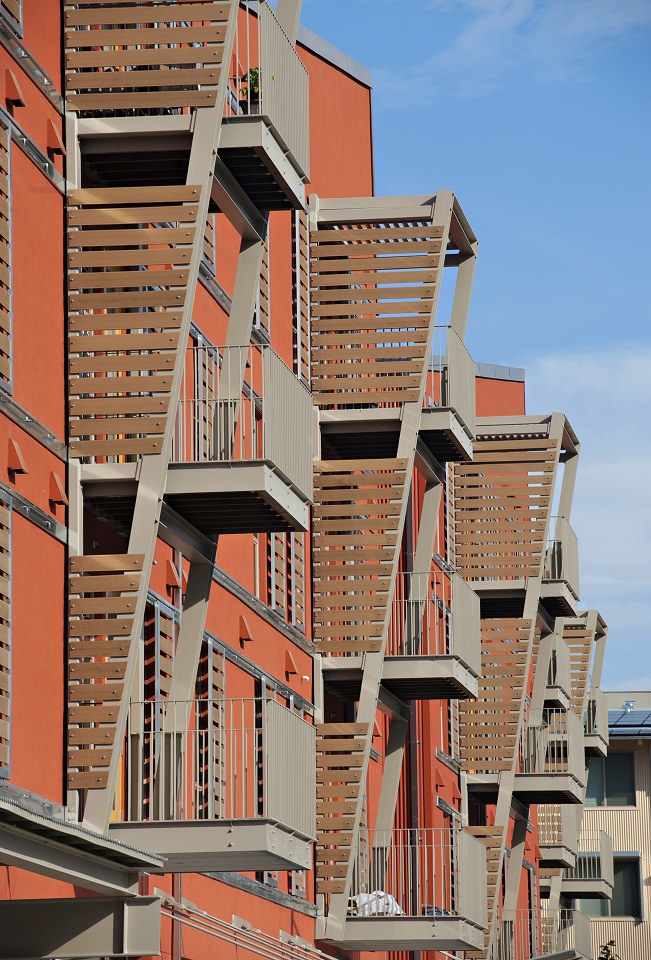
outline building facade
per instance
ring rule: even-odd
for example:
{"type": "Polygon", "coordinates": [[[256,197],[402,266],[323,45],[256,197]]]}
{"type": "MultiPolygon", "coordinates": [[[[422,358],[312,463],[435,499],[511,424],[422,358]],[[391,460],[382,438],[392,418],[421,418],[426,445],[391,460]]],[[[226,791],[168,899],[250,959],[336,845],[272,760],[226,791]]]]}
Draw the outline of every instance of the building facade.
{"type": "Polygon", "coordinates": [[[613,895],[613,856],[606,837],[580,833],[588,758],[605,756],[608,738],[599,683],[606,631],[600,616],[579,606],[577,543],[569,522],[580,444],[563,413],[527,414],[522,370],[475,363],[464,344],[478,244],[461,202],[449,191],[389,198],[374,196],[370,77],[366,70],[299,25],[300,2],[88,0],[1,0],[0,33],[5,106],[0,108],[0,765],[0,958],[164,956],[172,960],[338,957],[361,954],[590,959],[590,922],[575,903],[613,895]],[[455,284],[450,308],[437,310],[444,269],[455,284]]]}

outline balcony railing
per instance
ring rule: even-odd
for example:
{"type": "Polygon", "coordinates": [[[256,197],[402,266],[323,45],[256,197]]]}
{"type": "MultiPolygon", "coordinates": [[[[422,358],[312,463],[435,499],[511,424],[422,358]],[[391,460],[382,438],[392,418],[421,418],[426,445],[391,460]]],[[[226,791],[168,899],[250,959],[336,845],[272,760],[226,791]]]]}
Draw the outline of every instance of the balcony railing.
{"type": "Polygon", "coordinates": [[[206,345],[188,348],[185,371],[180,394],[172,455],[174,463],[220,462],[224,463],[266,461],[306,500],[312,500],[312,402],[309,392],[269,345],[218,347],[206,345]]]}
{"type": "Polygon", "coordinates": [[[523,910],[504,911],[499,925],[497,935],[489,956],[489,960],[529,960],[573,950],[586,957],[591,956],[590,935],[590,920],[577,910],[565,909],[533,911],[523,910]]]}
{"type": "Polygon", "coordinates": [[[560,516],[551,517],[552,521],[551,535],[548,540],[546,549],[543,573],[543,579],[551,581],[560,581],[565,583],[577,600],[579,596],[579,581],[578,540],[567,518],[560,516]]]}
{"type": "Polygon", "coordinates": [[[541,804],[537,806],[538,820],[538,841],[544,859],[549,859],[542,848],[565,848],[572,854],[576,853],[578,844],[577,829],[577,820],[574,806],[567,804],[553,803],[555,804],[541,804]]]}
{"type": "Polygon", "coordinates": [[[569,647],[562,637],[554,636],[548,670],[547,683],[547,688],[553,688],[558,687],[569,696],[571,695],[571,668],[569,647]]]}
{"type": "Polygon", "coordinates": [[[474,592],[458,575],[436,571],[404,573],[398,575],[392,608],[385,656],[411,656],[436,657],[455,656],[478,673],[480,668],[480,636],[479,601],[474,592]]]}
{"type": "Polygon", "coordinates": [[[308,839],[315,835],[315,728],[276,701],[260,699],[226,699],[220,700],[131,702],[126,740],[124,821],[132,823],[160,821],[251,820],[265,818],[282,824],[308,839]]]}
{"type": "Polygon", "coordinates": [[[582,895],[588,897],[593,896],[610,897],[614,882],[614,868],[612,839],[606,832],[600,831],[591,834],[581,833],[579,837],[576,863],[573,868],[566,867],[563,873],[563,891],[571,891],[570,895],[578,897],[582,895]]]}
{"type": "Polygon", "coordinates": [[[485,846],[466,833],[455,828],[396,829],[387,831],[361,830],[358,851],[354,864],[349,915],[357,917],[465,917],[482,924],[485,916],[486,902],[486,875],[485,846]]]}
{"type": "Polygon", "coordinates": [[[437,325],[434,330],[428,393],[425,402],[426,406],[433,406],[453,409],[470,434],[474,437],[476,429],[475,364],[463,341],[449,325],[437,325]]]}
{"type": "Polygon", "coordinates": [[[245,10],[237,22],[234,50],[234,70],[230,79],[230,90],[226,100],[225,113],[227,117],[261,116],[272,129],[282,147],[286,150],[300,172],[309,178],[309,80],[307,71],[290,40],[285,33],[267,2],[263,0],[257,3],[258,21],[253,18],[246,0],[245,10]]]}
{"type": "Polygon", "coordinates": [[[586,748],[600,754],[605,755],[609,741],[608,710],[607,698],[602,690],[596,688],[591,691],[588,701],[584,721],[584,727],[586,739],[586,748]]]}
{"type": "Polygon", "coordinates": [[[531,712],[528,723],[524,725],[520,742],[520,774],[570,774],[583,783],[583,740],[580,720],[571,710],[545,709],[531,712]]]}

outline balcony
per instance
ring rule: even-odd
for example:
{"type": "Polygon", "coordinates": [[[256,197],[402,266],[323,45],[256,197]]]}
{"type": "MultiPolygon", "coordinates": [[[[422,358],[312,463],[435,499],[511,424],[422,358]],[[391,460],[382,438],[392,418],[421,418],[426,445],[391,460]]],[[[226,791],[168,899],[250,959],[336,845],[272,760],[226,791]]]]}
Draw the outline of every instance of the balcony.
{"type": "MultiPolygon", "coordinates": [[[[456,574],[445,574],[437,569],[428,573],[402,573],[398,575],[391,611],[382,677],[382,684],[401,700],[464,699],[477,697],[480,668],[480,621],[479,600],[473,590],[456,574]]],[[[323,657],[323,669],[328,685],[346,700],[358,700],[362,678],[362,656],[323,657]]]]}
{"type": "Polygon", "coordinates": [[[180,395],[165,500],[179,515],[207,535],[299,530],[307,530],[308,504],[312,497],[312,404],[309,392],[269,346],[260,345],[244,347],[189,347],[180,395]]]}
{"type": "Polygon", "coordinates": [[[582,726],[578,717],[571,711],[555,709],[545,709],[532,712],[524,728],[520,743],[519,768],[515,778],[514,796],[523,803],[562,803],[581,804],[583,800],[585,773],[582,726]]]}
{"type": "Polygon", "coordinates": [[[577,910],[565,909],[535,911],[523,910],[504,911],[499,925],[497,935],[488,956],[490,960],[557,960],[588,960],[592,957],[589,919],[577,910]]]}
{"type": "Polygon", "coordinates": [[[608,716],[608,706],[606,697],[602,690],[596,688],[589,694],[584,722],[585,735],[584,740],[585,751],[587,756],[607,756],[609,739],[608,716]]]}
{"type": "Polygon", "coordinates": [[[573,804],[542,804],[537,807],[538,825],[538,841],[541,857],[541,865],[551,868],[573,868],[576,862],[576,854],[578,847],[577,812],[573,804]]]}
{"type": "Polygon", "coordinates": [[[479,950],[483,948],[486,920],[486,847],[478,840],[461,830],[424,828],[420,830],[361,831],[358,853],[354,863],[352,885],[348,912],[341,935],[330,935],[327,926],[322,941],[343,951],[479,950]]]}
{"type": "Polygon", "coordinates": [[[551,534],[547,542],[543,567],[543,581],[541,589],[541,602],[552,616],[576,616],[576,603],[579,598],[578,540],[566,517],[560,516],[551,517],[551,534]]]}
{"type": "MultiPolygon", "coordinates": [[[[475,364],[459,335],[448,325],[435,325],[426,394],[420,422],[419,439],[427,450],[440,463],[472,460],[472,442],[475,431],[475,364]]],[[[374,345],[374,361],[369,364],[365,354],[356,355],[356,344],[348,344],[339,352],[335,352],[329,342],[322,344],[318,332],[313,335],[315,375],[319,377],[321,395],[316,398],[323,404],[344,398],[335,394],[345,374],[361,390],[364,378],[372,374],[387,387],[399,386],[401,379],[408,380],[415,361],[424,356],[423,330],[412,331],[406,329],[396,330],[392,341],[383,333],[384,340],[374,345]]],[[[395,396],[395,402],[364,403],[363,393],[354,394],[359,406],[336,410],[322,409],[320,417],[322,432],[328,446],[338,458],[350,458],[359,454],[361,448],[368,457],[396,457],[401,424],[401,397],[398,391],[385,397],[395,396]]],[[[340,290],[339,299],[352,302],[364,292],[360,287],[340,290]]],[[[413,288],[395,288],[386,292],[403,299],[417,295],[413,288]]],[[[332,301],[332,291],[314,292],[313,303],[318,304],[322,298],[332,301]]],[[[396,310],[417,309],[417,301],[395,303],[396,310]]],[[[387,327],[396,328],[394,317],[387,319],[387,327]]],[[[392,304],[383,304],[387,310],[392,304]]]]}
{"type": "Polygon", "coordinates": [[[582,833],[579,838],[576,866],[564,868],[561,890],[562,895],[570,898],[611,899],[614,881],[614,869],[612,840],[610,836],[602,831],[591,834],[582,833]]]}
{"type": "Polygon", "coordinates": [[[311,841],[315,836],[315,728],[274,700],[252,699],[131,702],[124,754],[124,796],[119,821],[110,825],[110,836],[167,858],[159,872],[196,872],[301,869],[311,868],[311,841]]]}
{"type": "Polygon", "coordinates": [[[459,335],[450,326],[436,325],[434,332],[433,352],[430,362],[427,394],[421,418],[420,437],[439,462],[472,460],[472,444],[476,429],[475,363],[459,335]]]}
{"type": "Polygon", "coordinates": [[[304,184],[309,178],[309,82],[307,70],[267,2],[256,3],[257,16],[252,12],[255,7],[246,0],[238,18],[218,156],[235,180],[253,203],[261,210],[304,208],[304,184]]]}
{"type": "Polygon", "coordinates": [[[570,705],[572,696],[570,650],[564,639],[560,636],[554,635],[552,639],[552,645],[545,694],[545,706],[563,709],[568,709],[570,705]]]}

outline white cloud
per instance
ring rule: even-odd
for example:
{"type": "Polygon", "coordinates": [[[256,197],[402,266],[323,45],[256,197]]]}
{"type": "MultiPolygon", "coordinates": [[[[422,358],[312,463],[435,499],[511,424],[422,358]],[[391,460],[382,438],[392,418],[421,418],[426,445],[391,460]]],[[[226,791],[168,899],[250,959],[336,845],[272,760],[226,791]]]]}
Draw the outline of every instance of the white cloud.
{"type": "Polygon", "coordinates": [[[417,66],[396,70],[382,68],[373,70],[375,95],[387,106],[404,107],[405,99],[413,106],[425,106],[444,94],[464,98],[481,96],[518,77],[519,82],[539,82],[580,81],[589,79],[588,64],[589,56],[598,45],[616,40],[626,35],[651,28],[651,5],[645,0],[551,0],[447,0],[430,0],[424,5],[442,16],[461,11],[465,21],[458,33],[448,44],[417,66]]]}
{"type": "Polygon", "coordinates": [[[651,345],[629,344],[604,351],[550,355],[534,359],[527,365],[527,410],[532,413],[561,410],[567,415],[581,442],[580,464],[571,522],[580,539],[581,605],[598,608],[609,625],[609,638],[603,684],[605,688],[640,689],[641,680],[651,688],[651,432],[648,421],[651,410],[651,345]]]}

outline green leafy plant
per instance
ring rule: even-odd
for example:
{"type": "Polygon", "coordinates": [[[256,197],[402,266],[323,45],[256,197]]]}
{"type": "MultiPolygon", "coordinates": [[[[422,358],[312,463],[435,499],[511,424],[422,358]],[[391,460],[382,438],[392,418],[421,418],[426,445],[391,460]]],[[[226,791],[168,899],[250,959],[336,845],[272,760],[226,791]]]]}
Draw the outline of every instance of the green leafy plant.
{"type": "Polygon", "coordinates": [[[618,954],[615,953],[615,949],[616,944],[614,940],[611,940],[600,948],[597,960],[621,960],[618,954]]]}
{"type": "Polygon", "coordinates": [[[253,97],[259,97],[260,89],[260,79],[259,68],[250,68],[240,79],[243,85],[242,92],[245,97],[249,97],[249,93],[253,97]]]}

